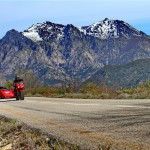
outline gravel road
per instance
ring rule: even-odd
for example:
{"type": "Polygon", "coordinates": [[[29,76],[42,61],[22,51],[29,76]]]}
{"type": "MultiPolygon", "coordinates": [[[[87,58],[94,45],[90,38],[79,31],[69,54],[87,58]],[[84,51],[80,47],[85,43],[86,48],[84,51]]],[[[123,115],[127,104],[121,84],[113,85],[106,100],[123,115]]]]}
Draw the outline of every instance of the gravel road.
{"type": "Polygon", "coordinates": [[[16,101],[15,99],[7,100],[0,100],[0,115],[4,115],[8,117],[14,118],[31,126],[39,129],[46,133],[64,141],[81,146],[81,148],[88,149],[98,149],[98,145],[111,145],[114,149],[123,150],[150,150],[150,100],[88,100],[66,99],[43,98],[35,97],[25,98],[25,101],[16,101]]]}

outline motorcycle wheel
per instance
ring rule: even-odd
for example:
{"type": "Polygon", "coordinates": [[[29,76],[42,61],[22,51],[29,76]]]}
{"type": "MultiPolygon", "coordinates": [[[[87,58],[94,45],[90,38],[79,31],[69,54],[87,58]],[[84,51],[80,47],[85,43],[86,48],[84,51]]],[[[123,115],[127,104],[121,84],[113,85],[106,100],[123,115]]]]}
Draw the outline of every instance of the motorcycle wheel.
{"type": "Polygon", "coordinates": [[[20,96],[18,94],[16,97],[16,100],[19,100],[20,98],[20,96]]]}
{"type": "Polygon", "coordinates": [[[24,100],[24,92],[21,92],[20,95],[20,100],[24,100]]]}

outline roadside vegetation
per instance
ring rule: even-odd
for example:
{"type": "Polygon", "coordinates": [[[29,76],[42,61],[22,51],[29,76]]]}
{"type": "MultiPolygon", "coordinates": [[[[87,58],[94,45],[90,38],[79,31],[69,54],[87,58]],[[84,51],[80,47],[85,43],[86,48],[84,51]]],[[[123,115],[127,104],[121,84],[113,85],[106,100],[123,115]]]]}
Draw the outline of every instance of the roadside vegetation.
{"type": "Polygon", "coordinates": [[[118,89],[117,94],[119,98],[130,99],[149,99],[150,97],[150,80],[146,80],[148,81],[145,81],[139,84],[137,87],[125,89],[119,90],[118,89]]]}
{"type": "MultiPolygon", "coordinates": [[[[82,83],[77,79],[72,79],[71,81],[67,82],[62,82],[60,83],[56,86],[48,86],[42,82],[36,77],[32,71],[28,70],[24,70],[20,69],[22,70],[17,70],[17,74],[22,78],[24,79],[25,87],[25,96],[30,97],[44,97],[65,98],[85,99],[146,99],[150,98],[150,80],[145,81],[141,83],[136,87],[130,88],[109,87],[103,84],[97,84],[92,82],[86,83],[82,83]]],[[[7,80],[4,85],[5,86],[10,89],[13,89],[13,81],[11,80],[7,80]]]]}
{"type": "Polygon", "coordinates": [[[52,137],[50,137],[47,135],[45,135],[39,131],[35,129],[32,129],[26,126],[19,123],[14,119],[8,119],[0,116],[0,150],[80,150],[80,147],[75,145],[73,145],[60,141],[59,141],[52,137]]]}
{"type": "Polygon", "coordinates": [[[60,86],[56,87],[40,86],[34,88],[30,88],[26,89],[26,96],[33,96],[38,97],[42,96],[46,97],[65,98],[85,99],[149,99],[150,97],[150,80],[148,80],[141,83],[136,87],[131,88],[127,88],[121,89],[112,87],[108,87],[104,85],[97,85],[91,82],[83,85],[77,85],[69,83],[70,84],[64,84],[64,83],[60,86]]]}
{"type": "Polygon", "coordinates": [[[70,86],[65,88],[57,87],[44,87],[34,88],[30,88],[26,90],[26,96],[38,96],[51,97],[62,98],[66,98],[87,99],[106,99],[115,98],[117,96],[117,92],[116,94],[115,90],[105,87],[98,86],[94,85],[96,84],[91,83],[87,84],[80,89],[78,90],[80,91],[74,91],[72,87],[70,86]]]}

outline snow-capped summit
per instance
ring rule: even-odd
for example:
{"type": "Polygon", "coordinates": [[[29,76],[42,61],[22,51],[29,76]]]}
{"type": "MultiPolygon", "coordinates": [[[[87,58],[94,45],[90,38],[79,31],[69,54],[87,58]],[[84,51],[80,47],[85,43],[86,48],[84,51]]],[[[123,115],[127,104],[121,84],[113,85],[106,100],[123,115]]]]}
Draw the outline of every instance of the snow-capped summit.
{"type": "Polygon", "coordinates": [[[58,41],[64,38],[65,37],[67,37],[67,34],[74,34],[78,29],[79,33],[92,36],[102,39],[117,38],[123,37],[130,38],[135,36],[139,36],[140,37],[146,34],[134,28],[127,23],[123,21],[117,20],[110,20],[107,18],[104,19],[104,20],[97,22],[89,26],[85,26],[78,28],[74,26],[71,24],[65,25],[52,23],[47,21],[43,23],[38,23],[34,25],[33,25],[22,33],[22,34],[28,38],[29,38],[35,42],[44,41],[58,41]]]}
{"type": "Polygon", "coordinates": [[[63,37],[63,32],[62,32],[65,26],[61,25],[62,24],[58,24],[52,23],[47,21],[47,22],[42,23],[38,23],[34,25],[33,25],[22,33],[25,36],[36,42],[41,41],[45,40],[44,41],[48,40],[48,39],[53,37],[54,39],[54,37],[59,39],[59,38],[63,37]]]}
{"type": "Polygon", "coordinates": [[[116,38],[123,37],[121,36],[129,38],[133,36],[142,36],[144,33],[140,31],[137,30],[128,24],[123,21],[117,20],[110,20],[107,18],[106,18],[102,21],[100,21],[93,24],[89,26],[85,26],[80,28],[79,27],[80,31],[84,32],[84,33],[92,36],[97,37],[101,39],[116,38]]]}

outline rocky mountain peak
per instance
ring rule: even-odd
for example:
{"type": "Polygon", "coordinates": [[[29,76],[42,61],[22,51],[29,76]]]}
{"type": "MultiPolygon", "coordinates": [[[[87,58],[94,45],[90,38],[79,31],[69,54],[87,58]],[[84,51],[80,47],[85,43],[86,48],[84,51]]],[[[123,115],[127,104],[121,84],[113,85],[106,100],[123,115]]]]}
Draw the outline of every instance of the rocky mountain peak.
{"type": "Polygon", "coordinates": [[[64,37],[64,36],[70,34],[68,33],[72,33],[77,30],[79,31],[79,29],[74,26],[75,25],[69,24],[65,25],[52,23],[52,22],[47,21],[43,23],[38,23],[33,25],[23,32],[21,33],[25,36],[35,42],[43,41],[47,41],[51,40],[52,41],[58,41],[64,37]]]}
{"type": "Polygon", "coordinates": [[[78,30],[81,33],[85,33],[83,34],[88,35],[96,37],[102,39],[117,38],[124,37],[129,39],[135,36],[139,36],[140,37],[147,34],[140,31],[139,31],[125,22],[120,20],[111,20],[107,18],[103,19],[105,20],[99,21],[89,26],[85,26],[78,28],[70,24],[67,25],[57,24],[47,21],[43,23],[38,23],[33,25],[23,32],[22,34],[28,38],[35,42],[44,41],[50,41],[48,40],[54,41],[58,41],[62,39],[65,35],[66,33],[73,32],[78,30]]]}
{"type": "Polygon", "coordinates": [[[130,38],[134,36],[141,36],[146,35],[146,34],[142,32],[137,30],[133,27],[131,26],[127,23],[123,21],[119,20],[110,20],[107,18],[104,19],[104,20],[97,22],[89,26],[85,26],[80,28],[80,30],[86,34],[96,37],[100,38],[101,39],[116,38],[123,37],[130,38]]]}
{"type": "Polygon", "coordinates": [[[47,21],[43,23],[38,23],[33,25],[23,32],[22,34],[27,37],[36,42],[49,40],[51,38],[59,38],[63,36],[62,30],[63,30],[65,26],[60,24],[57,24],[47,21]]]}
{"type": "Polygon", "coordinates": [[[13,29],[11,30],[9,30],[4,37],[8,37],[13,36],[14,37],[16,35],[20,35],[20,34],[17,30],[13,29]]]}
{"type": "Polygon", "coordinates": [[[21,33],[14,29],[10,30],[9,30],[3,38],[3,39],[0,40],[1,42],[0,43],[4,43],[11,42],[14,44],[18,44],[16,43],[21,40],[26,40],[24,39],[32,41],[29,39],[24,37],[21,33]]]}

